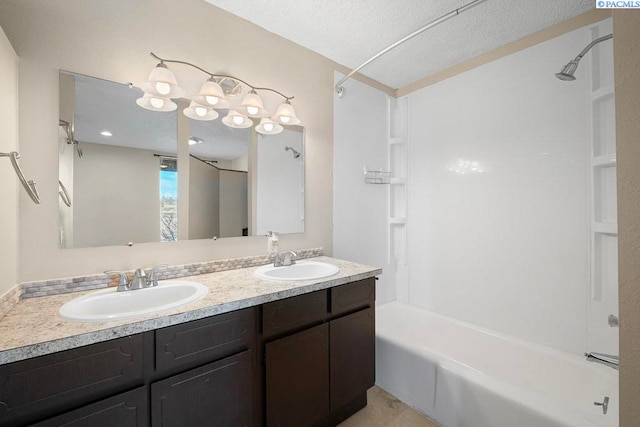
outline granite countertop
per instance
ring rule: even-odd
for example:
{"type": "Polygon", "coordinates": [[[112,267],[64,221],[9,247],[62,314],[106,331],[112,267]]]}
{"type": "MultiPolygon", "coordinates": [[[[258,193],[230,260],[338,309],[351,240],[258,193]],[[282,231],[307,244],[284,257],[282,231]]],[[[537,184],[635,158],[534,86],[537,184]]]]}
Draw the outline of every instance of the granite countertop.
{"type": "Polygon", "coordinates": [[[382,269],[323,256],[312,259],[338,266],[341,270],[338,274],[324,279],[301,281],[270,281],[257,278],[253,272],[259,267],[252,267],[180,278],[205,284],[210,290],[202,299],[187,305],[153,315],[111,322],[95,322],[91,323],[67,321],[58,314],[58,310],[64,303],[92,291],[26,299],[22,300],[0,320],[0,365],[151,330],[257,305],[276,300],[324,289],[375,276],[381,273],[382,269]]]}

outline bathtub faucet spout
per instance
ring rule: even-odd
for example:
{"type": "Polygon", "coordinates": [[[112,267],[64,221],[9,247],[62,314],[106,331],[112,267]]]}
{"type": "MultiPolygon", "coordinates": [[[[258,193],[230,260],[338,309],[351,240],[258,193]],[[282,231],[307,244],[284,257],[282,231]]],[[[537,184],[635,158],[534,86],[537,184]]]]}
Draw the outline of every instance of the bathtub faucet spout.
{"type": "Polygon", "coordinates": [[[605,354],[603,353],[592,352],[590,353],[585,353],[586,360],[592,362],[599,363],[617,370],[619,369],[619,357],[614,355],[605,354]]]}

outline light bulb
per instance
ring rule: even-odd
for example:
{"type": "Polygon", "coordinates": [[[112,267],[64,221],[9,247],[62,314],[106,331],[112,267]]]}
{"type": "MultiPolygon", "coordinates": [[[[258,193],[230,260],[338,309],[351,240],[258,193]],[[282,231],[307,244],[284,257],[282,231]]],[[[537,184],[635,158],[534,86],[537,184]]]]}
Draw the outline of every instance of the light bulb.
{"type": "Polygon", "coordinates": [[[286,124],[290,122],[291,118],[290,116],[281,116],[280,119],[281,122],[286,124]]]}
{"type": "Polygon", "coordinates": [[[165,102],[164,99],[155,97],[151,97],[149,103],[150,101],[151,106],[158,109],[163,107],[165,102]]]}
{"type": "Polygon", "coordinates": [[[166,95],[170,93],[171,91],[171,87],[168,83],[159,81],[155,83],[155,87],[158,93],[162,95],[166,95]]]}
{"type": "Polygon", "coordinates": [[[247,106],[247,111],[249,114],[250,115],[255,115],[259,112],[259,108],[255,106],[247,106]]]}
{"type": "Polygon", "coordinates": [[[237,115],[232,117],[234,118],[232,119],[234,124],[239,125],[243,124],[244,120],[245,119],[241,116],[237,115]]]}
{"type": "Polygon", "coordinates": [[[207,110],[205,107],[201,107],[197,106],[199,107],[195,107],[195,112],[197,116],[202,117],[206,116],[207,112],[207,110]]]}
{"type": "Polygon", "coordinates": [[[209,96],[205,96],[205,100],[208,104],[213,106],[219,103],[219,97],[215,96],[207,95],[209,96]]]}
{"type": "Polygon", "coordinates": [[[271,132],[274,128],[274,124],[269,122],[263,124],[263,127],[266,132],[271,132]]]}

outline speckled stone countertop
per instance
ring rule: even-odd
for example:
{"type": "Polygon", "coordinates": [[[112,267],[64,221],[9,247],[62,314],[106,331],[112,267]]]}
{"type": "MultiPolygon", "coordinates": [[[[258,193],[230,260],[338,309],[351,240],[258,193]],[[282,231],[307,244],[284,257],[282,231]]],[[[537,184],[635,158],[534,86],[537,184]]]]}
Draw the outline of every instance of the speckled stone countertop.
{"type": "Polygon", "coordinates": [[[341,269],[338,274],[324,279],[301,281],[270,281],[257,278],[253,273],[258,267],[246,268],[180,278],[201,283],[209,288],[208,294],[200,300],[184,306],[149,316],[111,322],[86,323],[66,321],[57,313],[62,304],[89,292],[81,292],[22,300],[0,320],[0,365],[151,330],[257,305],[276,300],[324,289],[375,276],[381,273],[381,269],[323,256],[311,259],[336,265],[341,269]]]}

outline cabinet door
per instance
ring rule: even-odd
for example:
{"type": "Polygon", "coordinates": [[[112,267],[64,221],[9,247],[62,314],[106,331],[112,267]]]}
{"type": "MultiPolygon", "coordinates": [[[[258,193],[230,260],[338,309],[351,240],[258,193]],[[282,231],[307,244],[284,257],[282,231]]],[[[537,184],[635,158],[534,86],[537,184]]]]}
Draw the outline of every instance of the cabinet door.
{"type": "Polygon", "coordinates": [[[332,413],[365,393],[367,389],[373,386],[375,381],[375,331],[374,308],[369,308],[329,322],[330,332],[330,360],[331,372],[330,376],[331,404],[332,413]]]}
{"type": "Polygon", "coordinates": [[[151,384],[151,404],[152,426],[172,427],[177,426],[193,427],[198,426],[230,426],[237,427],[252,425],[252,405],[253,401],[252,386],[252,358],[250,350],[221,360],[151,384]]]}
{"type": "Polygon", "coordinates": [[[164,377],[176,373],[249,349],[255,342],[256,329],[255,322],[255,308],[248,308],[164,328],[156,330],[156,370],[162,373],[164,377]]]}
{"type": "Polygon", "coordinates": [[[99,343],[0,366],[0,426],[14,426],[44,418],[54,413],[72,409],[142,384],[145,365],[143,354],[145,348],[150,342],[148,334],[139,334],[99,343]]]}
{"type": "Polygon", "coordinates": [[[98,402],[64,414],[34,425],[34,427],[57,427],[61,426],[78,427],[111,427],[115,426],[122,427],[148,427],[148,414],[147,391],[146,387],[140,387],[140,388],[105,399],[98,402]]]}
{"type": "Polygon", "coordinates": [[[298,331],[322,322],[327,317],[327,291],[323,290],[284,299],[264,304],[262,310],[262,329],[264,339],[278,338],[276,336],[298,331]]]}
{"type": "Polygon", "coordinates": [[[327,416],[330,408],[329,393],[328,324],[323,324],[315,327],[269,343],[265,347],[266,369],[266,410],[267,426],[288,426],[297,427],[311,425],[327,416]]]}

